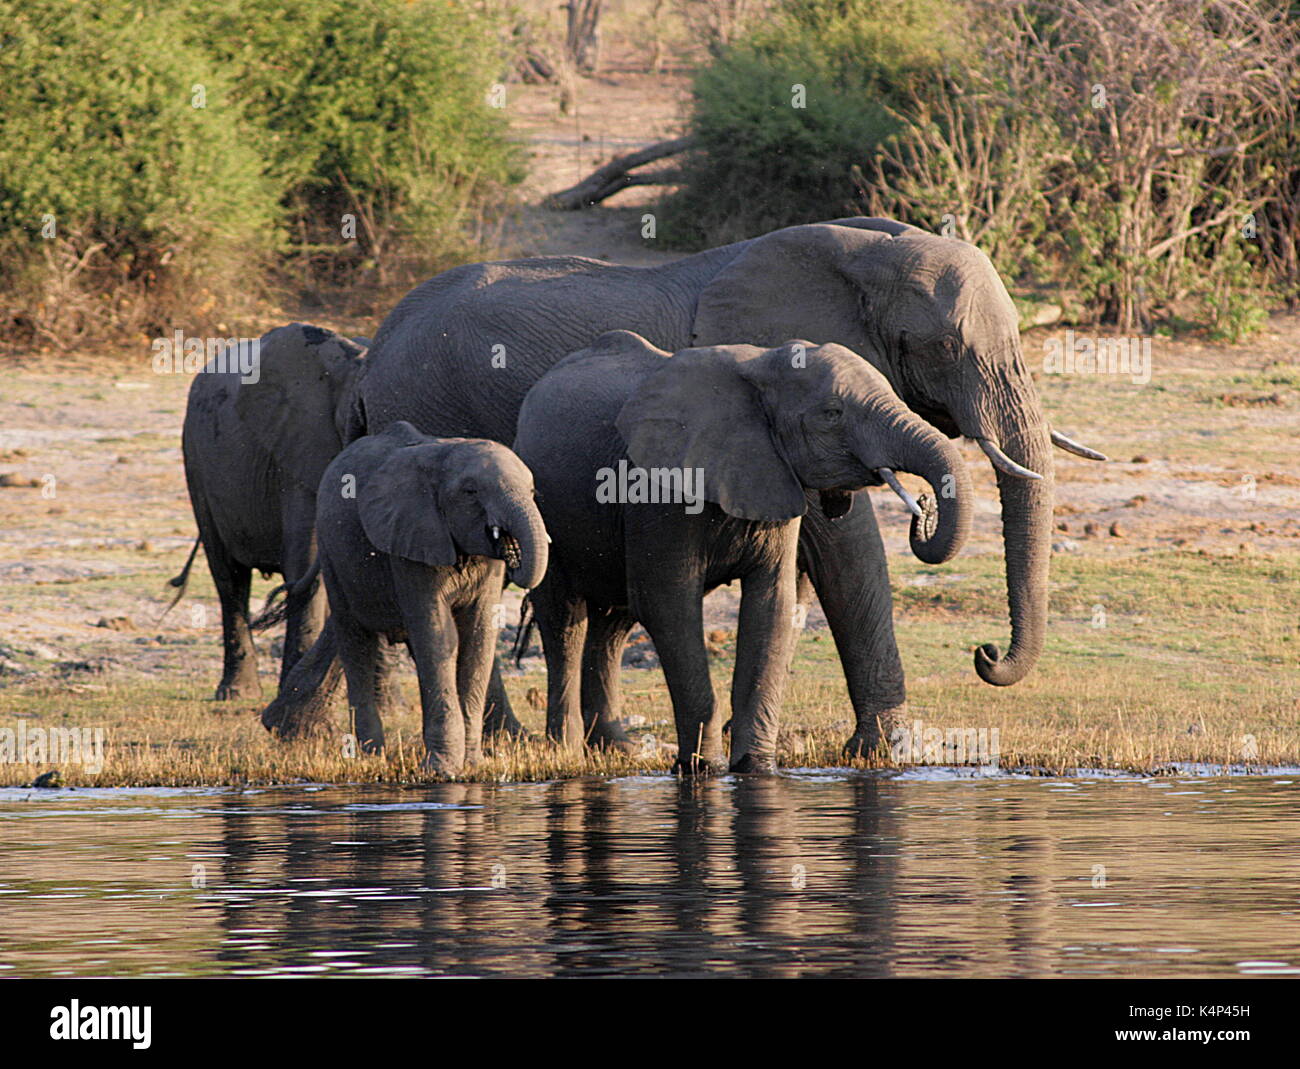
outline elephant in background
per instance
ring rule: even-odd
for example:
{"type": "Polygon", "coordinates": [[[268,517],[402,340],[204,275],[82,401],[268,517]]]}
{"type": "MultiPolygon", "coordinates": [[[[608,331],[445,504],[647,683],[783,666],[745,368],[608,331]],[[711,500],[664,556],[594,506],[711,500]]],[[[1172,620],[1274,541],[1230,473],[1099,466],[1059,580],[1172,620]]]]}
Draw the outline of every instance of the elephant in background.
{"type": "MultiPolygon", "coordinates": [[[[198,547],[202,543],[217,592],[222,614],[223,672],[214,697],[218,700],[257,697],[261,691],[252,632],[283,619],[286,626],[280,680],[282,687],[295,663],[316,640],[328,614],[326,598],[314,576],[316,493],[323,471],[352,435],[357,386],[365,366],[366,338],[350,339],[311,324],[295,323],[273,329],[259,340],[256,382],[211,366],[193,379],[181,434],[188,490],[199,534],[182,572],[170,582],[178,591],[172,605],[182,597],[198,547]],[[250,620],[249,601],[252,570],[283,575],[287,603],[258,621],[250,620]]],[[[494,670],[485,725],[489,733],[523,734],[494,670]]],[[[226,359],[220,367],[254,366],[226,359]]]]}
{"type": "MultiPolygon", "coordinates": [[[[199,543],[203,547],[222,610],[223,672],[215,694],[217,700],[257,697],[261,691],[249,612],[251,572],[280,573],[291,588],[310,573],[315,562],[315,491],[325,467],[341,449],[365,350],[358,342],[313,325],[296,323],[274,329],[260,338],[256,382],[211,365],[193,379],[181,434],[187,484],[199,536],[182,572],[170,582],[182,597],[199,543]]],[[[289,597],[280,682],[319,635],[327,614],[324,594],[314,582],[289,597]]]]}
{"type": "MultiPolygon", "coordinates": [[[[328,594],[331,613],[320,639],[290,672],[278,698],[262,713],[265,726],[278,731],[295,704],[310,706],[328,682],[336,658],[342,662],[358,743],[366,753],[383,750],[383,714],[390,698],[382,685],[384,661],[380,638],[407,645],[418,671],[428,767],[452,775],[480,760],[484,708],[494,658],[497,608],[506,577],[524,589],[538,585],[547,567],[547,533],[536,506],[531,473],[509,449],[492,441],[430,438],[399,421],[380,434],[364,437],[345,448],[324,470],[317,497],[318,567],[328,594]]],[[[299,582],[304,587],[315,581],[314,573],[299,582]]]]}
{"type": "Polygon", "coordinates": [[[530,389],[521,408],[514,450],[535,474],[543,517],[555,541],[546,578],[531,598],[544,647],[548,674],[548,735],[574,746],[601,720],[617,716],[621,651],[634,622],[641,622],[654,642],[674,704],[680,769],[692,772],[727,767],[704,639],[703,598],[714,587],[739,578],[742,587],[732,692],[730,768],[735,771],[763,771],[775,768],[778,719],[793,646],[799,522],[810,506],[834,518],[854,507],[850,491],[889,482],[914,512],[910,544],[920,559],[939,564],[957,554],[969,530],[973,502],[969,474],[954,444],[902,404],[882,374],[845,347],[795,341],[767,350],[745,345],[691,348],[670,356],[634,333],[616,330],[559,363],[530,389]],[[935,492],[917,503],[897,483],[895,469],[923,476],[935,492]]]}
{"type": "MultiPolygon", "coordinates": [[[[945,434],[976,438],[996,469],[1002,513],[1012,643],[1004,655],[990,643],[976,649],[975,669],[985,682],[1009,686],[1029,673],[1042,651],[1046,626],[1053,495],[1052,445],[1095,459],[1105,459],[1049,427],[1023,354],[1014,306],[992,263],[977,247],[890,220],[858,217],[787,228],[654,267],[626,267],[578,257],[552,257],[467,265],[443,273],[413,289],[388,315],[375,336],[358,399],[357,417],[369,429],[403,418],[430,433],[477,436],[511,443],[523,396],[549,368],[609,330],[630,329],[664,350],[737,343],[773,346],[793,337],[847,346],[877,368],[908,407],[945,434]]],[[[836,520],[811,512],[802,525],[800,567],[818,596],[837,646],[858,723],[848,752],[861,753],[880,744],[878,725],[901,715],[905,704],[904,675],[894,635],[887,565],[871,505],[862,497],[852,512],[836,520]]],[[[592,737],[616,738],[616,726],[602,720],[592,737]]]]}

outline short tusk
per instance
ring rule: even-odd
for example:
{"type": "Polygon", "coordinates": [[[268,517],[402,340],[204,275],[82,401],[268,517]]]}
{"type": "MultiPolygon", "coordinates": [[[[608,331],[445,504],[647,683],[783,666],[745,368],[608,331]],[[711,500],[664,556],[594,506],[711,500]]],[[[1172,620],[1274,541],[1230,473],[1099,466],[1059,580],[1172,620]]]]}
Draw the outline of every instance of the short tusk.
{"type": "Polygon", "coordinates": [[[499,526],[494,525],[492,528],[492,536],[494,540],[499,540],[500,536],[500,530],[499,526]]]}
{"type": "Polygon", "coordinates": [[[1033,480],[1042,480],[1041,475],[1015,462],[1005,455],[997,444],[989,439],[977,436],[976,440],[984,452],[998,469],[1007,474],[1015,477],[1033,480]]]}
{"type": "Polygon", "coordinates": [[[876,471],[897,495],[901,498],[909,510],[918,518],[924,518],[924,512],[918,503],[905,489],[898,480],[891,469],[883,467],[876,471]]]}
{"type": "Polygon", "coordinates": [[[1086,459],[1097,461],[1108,461],[1108,457],[1075,441],[1055,430],[1051,430],[1051,439],[1053,444],[1067,452],[1086,459]]]}

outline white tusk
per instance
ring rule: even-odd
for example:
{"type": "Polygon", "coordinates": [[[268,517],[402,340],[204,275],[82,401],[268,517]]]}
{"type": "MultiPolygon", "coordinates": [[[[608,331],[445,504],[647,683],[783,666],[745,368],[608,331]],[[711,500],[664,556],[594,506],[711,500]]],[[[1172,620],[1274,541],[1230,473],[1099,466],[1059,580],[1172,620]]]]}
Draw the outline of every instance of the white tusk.
{"type": "Polygon", "coordinates": [[[918,503],[905,489],[898,480],[891,469],[883,467],[875,470],[902,500],[910,511],[918,518],[924,518],[924,512],[918,503]]]}
{"type": "Polygon", "coordinates": [[[1008,458],[994,441],[986,438],[979,437],[975,439],[988,457],[997,468],[1006,474],[1020,478],[1034,480],[1041,480],[1042,476],[1008,458]]]}
{"type": "Polygon", "coordinates": [[[499,526],[492,526],[492,536],[494,540],[499,540],[500,536],[500,530],[499,526]]]}
{"type": "Polygon", "coordinates": [[[1056,430],[1051,430],[1051,439],[1053,444],[1065,451],[1083,458],[1096,461],[1108,461],[1108,457],[1073,440],[1056,430]]]}

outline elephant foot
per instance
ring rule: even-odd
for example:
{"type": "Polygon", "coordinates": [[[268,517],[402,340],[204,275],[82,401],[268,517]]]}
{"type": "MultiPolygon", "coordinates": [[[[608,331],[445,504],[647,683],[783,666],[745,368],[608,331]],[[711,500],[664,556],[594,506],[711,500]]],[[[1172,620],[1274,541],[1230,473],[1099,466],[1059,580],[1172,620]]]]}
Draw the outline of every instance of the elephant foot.
{"type": "Polygon", "coordinates": [[[215,690],[214,701],[230,701],[260,698],[262,690],[259,679],[253,678],[251,679],[237,679],[233,681],[222,681],[215,690]]]}
{"type": "Polygon", "coordinates": [[[731,763],[730,768],[731,773],[746,774],[770,774],[776,771],[777,763],[774,755],[758,755],[750,753],[742,756],[731,763]]]}
{"type": "Polygon", "coordinates": [[[628,735],[620,723],[616,721],[598,719],[587,733],[587,744],[592,749],[599,749],[630,754],[640,752],[641,748],[640,744],[628,735]]]}
{"type": "Polygon", "coordinates": [[[856,731],[845,744],[843,752],[846,757],[853,759],[870,759],[875,758],[886,760],[889,756],[889,739],[894,726],[905,717],[906,707],[896,707],[867,717],[860,718],[856,731]]]}
{"type": "Polygon", "coordinates": [[[674,774],[680,777],[691,778],[711,776],[724,773],[726,769],[725,761],[718,759],[709,759],[703,758],[698,755],[692,755],[687,758],[678,757],[674,762],[673,767],[674,774]]]}

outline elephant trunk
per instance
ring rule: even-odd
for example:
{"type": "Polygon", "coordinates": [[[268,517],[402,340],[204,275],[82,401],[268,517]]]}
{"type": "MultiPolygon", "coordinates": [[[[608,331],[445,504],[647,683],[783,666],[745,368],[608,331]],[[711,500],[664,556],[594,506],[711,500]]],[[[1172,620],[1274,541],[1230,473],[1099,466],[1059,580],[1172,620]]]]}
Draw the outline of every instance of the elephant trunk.
{"type": "Polygon", "coordinates": [[[532,589],[541,582],[548,564],[548,536],[541,516],[531,498],[521,494],[510,494],[500,501],[490,522],[500,527],[508,579],[521,588],[532,589]]]}
{"type": "MultiPolygon", "coordinates": [[[[904,410],[888,420],[890,431],[888,452],[895,468],[924,478],[932,489],[932,495],[924,495],[919,503],[923,515],[913,515],[910,536],[911,549],[917,558],[929,564],[940,564],[951,560],[963,547],[970,530],[973,512],[973,497],[969,472],[959,451],[950,439],[904,410]]],[[[880,452],[878,448],[859,450],[859,459],[871,465],[864,458],[880,452]]]]}
{"type": "MultiPolygon", "coordinates": [[[[1028,479],[999,467],[996,473],[1000,492],[1008,599],[1012,634],[1010,650],[1002,657],[994,644],[985,644],[976,650],[974,660],[978,676],[991,685],[1006,686],[1019,682],[1034,667],[1042,651],[1046,628],[1054,489],[1051,448],[1048,427],[1041,419],[1022,422],[1004,419],[999,427],[997,446],[1010,461],[1042,476],[1039,480],[1028,479]]],[[[981,443],[988,453],[987,436],[981,443]]]]}

